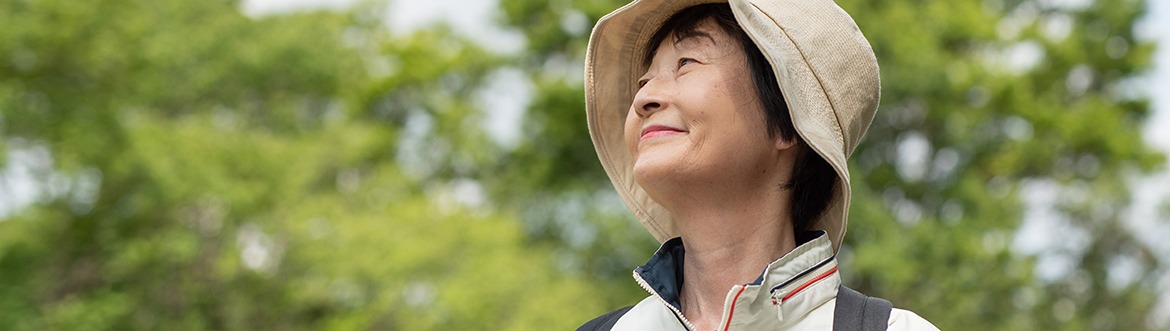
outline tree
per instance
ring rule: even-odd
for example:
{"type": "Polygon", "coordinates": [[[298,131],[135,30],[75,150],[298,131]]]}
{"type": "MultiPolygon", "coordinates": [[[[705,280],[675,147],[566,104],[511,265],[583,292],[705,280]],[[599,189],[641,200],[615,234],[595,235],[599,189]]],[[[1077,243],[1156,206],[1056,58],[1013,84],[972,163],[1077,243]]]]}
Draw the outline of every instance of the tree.
{"type": "MultiPolygon", "coordinates": [[[[234,1],[28,0],[0,2],[0,142],[6,163],[34,166],[40,193],[33,204],[0,217],[0,329],[566,329],[646,295],[629,280],[629,270],[643,262],[656,243],[627,213],[597,162],[586,131],[580,63],[592,23],[625,1],[502,1],[499,24],[525,34],[524,51],[498,55],[438,24],[405,35],[386,29],[377,1],[341,13],[309,12],[258,18],[243,17],[234,1]],[[482,129],[487,108],[475,97],[498,71],[519,68],[536,90],[515,148],[495,144],[482,129]]],[[[1125,224],[1129,180],[1163,167],[1164,157],[1144,146],[1137,132],[1150,109],[1144,97],[1130,92],[1131,80],[1148,68],[1152,46],[1134,39],[1132,29],[1144,2],[1090,0],[1079,6],[1038,0],[872,1],[840,0],[872,42],[883,71],[883,103],[867,138],[853,156],[854,201],[850,231],[841,254],[847,284],[914,310],[944,329],[1154,329],[1166,325],[1149,314],[1166,266],[1125,224]],[[1050,196],[1054,234],[1070,238],[1062,250],[1037,256],[1015,250],[1027,200],[1050,196]],[[1054,275],[1040,275],[1036,265],[1054,258],[1069,265],[1054,275]]]]}
{"type": "MultiPolygon", "coordinates": [[[[1148,69],[1152,45],[1134,39],[1133,26],[1145,7],[1142,1],[1089,1],[1083,7],[1030,0],[927,2],[925,1],[837,1],[852,14],[873,45],[883,72],[883,102],[867,137],[852,157],[854,201],[843,256],[848,284],[916,311],[943,329],[1153,329],[1161,322],[1150,319],[1163,264],[1125,225],[1122,212],[1130,202],[1127,180],[1163,167],[1164,157],[1143,144],[1138,132],[1150,109],[1145,97],[1128,91],[1133,78],[1148,69]],[[1012,250],[1022,219],[1028,192],[1057,195],[1051,218],[1079,240],[1058,254],[1073,266],[1054,279],[1040,279],[1035,272],[1037,257],[1012,250]],[[1118,278],[1117,265],[1131,266],[1132,278],[1118,278]]],[[[529,214],[528,223],[569,229],[535,231],[549,241],[574,242],[572,229],[585,227],[601,233],[578,249],[588,265],[609,266],[600,257],[617,256],[619,261],[641,260],[627,255],[644,242],[608,217],[596,222],[594,214],[622,208],[608,197],[591,204],[576,202],[572,197],[608,196],[608,182],[592,157],[585,130],[580,78],[548,74],[550,67],[575,66],[584,55],[587,34],[575,22],[592,22],[621,5],[620,1],[506,1],[502,23],[525,32],[529,44],[520,59],[539,88],[523,132],[529,134],[511,160],[536,165],[539,170],[507,179],[507,190],[531,190],[540,198],[521,199],[516,205],[541,205],[550,197],[568,197],[569,205],[588,210],[570,218],[553,214],[529,214]]],[[[585,268],[601,278],[629,277],[610,268],[585,268]]],[[[628,297],[645,295],[636,290],[615,294],[612,302],[630,302],[628,297]]],[[[644,260],[648,248],[635,254],[644,260]]]]}
{"type": "Polygon", "coordinates": [[[385,29],[377,3],[342,13],[303,13],[254,19],[242,15],[232,1],[0,1],[0,146],[31,158],[7,158],[35,166],[41,193],[34,203],[0,219],[0,330],[245,329],[518,329],[569,328],[603,307],[589,281],[557,272],[549,245],[529,243],[509,212],[460,200],[458,177],[467,175],[458,165],[431,171],[430,166],[475,162],[493,148],[474,144],[483,132],[463,129],[478,109],[458,96],[478,86],[496,57],[440,26],[398,36],[385,29]],[[440,151],[422,159],[405,156],[409,138],[415,147],[440,151]]]}

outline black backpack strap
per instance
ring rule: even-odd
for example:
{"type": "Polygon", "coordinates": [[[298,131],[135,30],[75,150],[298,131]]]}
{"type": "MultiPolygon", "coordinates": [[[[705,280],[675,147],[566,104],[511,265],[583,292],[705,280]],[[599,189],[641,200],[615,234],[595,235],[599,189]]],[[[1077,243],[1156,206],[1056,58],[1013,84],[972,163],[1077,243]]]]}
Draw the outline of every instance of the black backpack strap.
{"type": "Polygon", "coordinates": [[[889,316],[892,310],[892,305],[889,301],[879,298],[866,296],[841,284],[836,299],[836,306],[834,314],[833,329],[837,331],[878,331],[887,329],[889,316]]]}
{"type": "Polygon", "coordinates": [[[627,306],[614,311],[610,312],[586,322],[586,323],[578,328],[577,331],[591,331],[595,330],[602,331],[606,331],[611,330],[616,323],[626,312],[630,310],[633,306],[627,306]]]}

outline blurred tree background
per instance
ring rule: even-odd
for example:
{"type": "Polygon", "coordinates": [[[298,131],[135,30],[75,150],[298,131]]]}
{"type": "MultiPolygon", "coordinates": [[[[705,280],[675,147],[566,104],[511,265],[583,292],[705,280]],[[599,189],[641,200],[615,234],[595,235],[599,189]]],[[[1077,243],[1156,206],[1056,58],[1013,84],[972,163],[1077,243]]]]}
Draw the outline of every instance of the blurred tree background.
{"type": "MultiPolygon", "coordinates": [[[[603,312],[636,302],[646,295],[628,276],[657,246],[624,209],[597,162],[585,127],[581,67],[591,24],[624,0],[500,0],[497,25],[525,37],[521,50],[504,53],[441,24],[397,32],[385,21],[386,3],[364,2],[346,11],[310,11],[253,17],[241,14],[239,1],[121,0],[0,0],[0,169],[25,169],[19,177],[0,177],[0,184],[21,180],[35,183],[32,197],[0,196],[18,209],[0,210],[0,330],[502,329],[527,330],[570,329],[603,312]],[[492,138],[485,124],[493,111],[487,97],[509,73],[517,73],[533,89],[514,145],[492,138]]],[[[1151,109],[1135,80],[1150,68],[1153,45],[1134,36],[1134,25],[1147,6],[1140,0],[1047,1],[1043,0],[870,1],[838,0],[870,38],[883,70],[883,103],[868,136],[852,158],[855,198],[843,259],[847,284],[919,313],[944,330],[1027,329],[1102,330],[1165,329],[1170,321],[1155,310],[1170,262],[1125,219],[1134,181],[1164,169],[1165,157],[1145,145],[1139,132],[1151,109]],[[1040,256],[1018,250],[1027,203],[1038,196],[1046,201],[1045,216],[1060,227],[1047,228],[1042,235],[1068,244],[1048,254],[1065,263],[1051,276],[1037,268],[1040,256]]]]}

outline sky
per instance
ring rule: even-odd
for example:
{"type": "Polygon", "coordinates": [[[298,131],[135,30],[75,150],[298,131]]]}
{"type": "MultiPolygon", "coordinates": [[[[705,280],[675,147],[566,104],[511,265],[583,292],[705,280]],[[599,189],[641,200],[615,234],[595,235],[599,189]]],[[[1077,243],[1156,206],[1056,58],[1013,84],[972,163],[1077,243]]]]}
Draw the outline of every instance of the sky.
{"type": "Polygon", "coordinates": [[[1150,85],[1150,91],[1154,97],[1155,115],[1149,122],[1145,131],[1148,140],[1163,150],[1170,151],[1170,130],[1165,127],[1170,124],[1170,1],[1158,0],[1148,1],[1150,9],[1149,14],[1143,22],[1143,33],[1148,34],[1148,37],[1155,38],[1161,45],[1155,59],[1156,66],[1150,85]]]}

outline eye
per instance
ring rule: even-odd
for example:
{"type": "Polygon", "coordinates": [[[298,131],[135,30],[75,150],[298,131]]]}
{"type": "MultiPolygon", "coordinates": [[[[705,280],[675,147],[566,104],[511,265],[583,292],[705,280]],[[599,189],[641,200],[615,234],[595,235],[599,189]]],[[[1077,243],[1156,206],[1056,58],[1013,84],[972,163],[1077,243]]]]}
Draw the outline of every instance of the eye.
{"type": "Polygon", "coordinates": [[[678,67],[680,67],[680,68],[685,65],[698,62],[694,59],[690,58],[680,58],[678,62],[678,67]]]}
{"type": "Polygon", "coordinates": [[[643,78],[641,79],[640,79],[636,82],[638,89],[640,89],[642,88],[648,83],[649,79],[643,78]]]}

